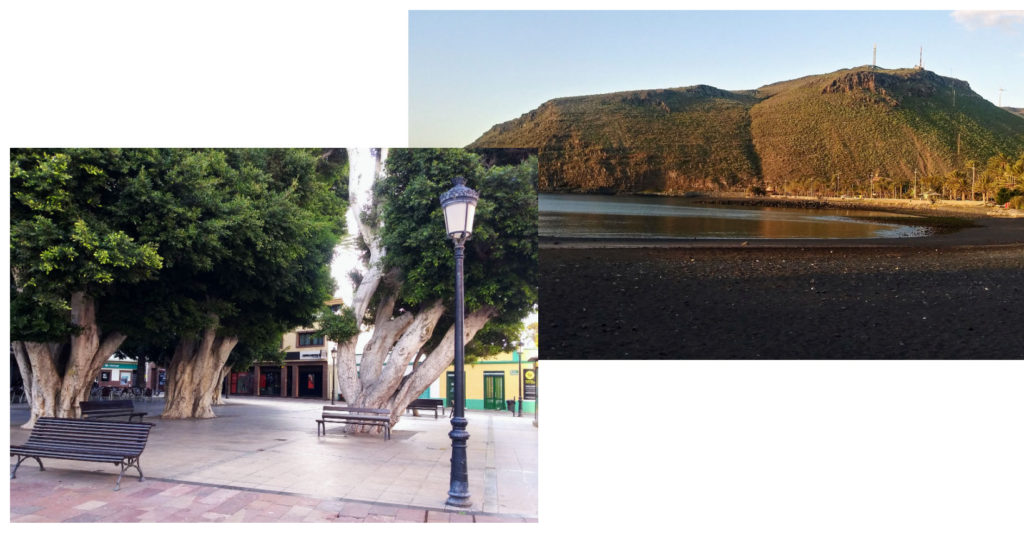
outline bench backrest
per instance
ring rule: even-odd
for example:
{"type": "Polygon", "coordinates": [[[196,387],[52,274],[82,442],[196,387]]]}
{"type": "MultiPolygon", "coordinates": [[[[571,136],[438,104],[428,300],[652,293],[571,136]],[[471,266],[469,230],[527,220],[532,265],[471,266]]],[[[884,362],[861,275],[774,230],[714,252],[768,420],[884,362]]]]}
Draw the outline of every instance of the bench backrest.
{"type": "Polygon", "coordinates": [[[419,399],[414,399],[409,405],[410,408],[429,408],[442,407],[443,403],[442,399],[421,398],[419,399]]]}
{"type": "Polygon", "coordinates": [[[149,433],[152,427],[152,423],[138,423],[112,422],[82,419],[38,418],[25,445],[49,448],[80,449],[100,449],[108,451],[115,451],[126,456],[137,456],[142,452],[147,442],[149,433]]]}
{"type": "Polygon", "coordinates": [[[385,415],[390,416],[391,414],[390,410],[384,409],[340,406],[323,406],[323,415],[330,415],[332,412],[340,414],[350,413],[361,414],[385,415]]]}
{"type": "Polygon", "coordinates": [[[107,401],[84,401],[80,402],[81,413],[85,414],[96,411],[123,410],[134,411],[134,403],[130,400],[111,400],[107,401]]]}

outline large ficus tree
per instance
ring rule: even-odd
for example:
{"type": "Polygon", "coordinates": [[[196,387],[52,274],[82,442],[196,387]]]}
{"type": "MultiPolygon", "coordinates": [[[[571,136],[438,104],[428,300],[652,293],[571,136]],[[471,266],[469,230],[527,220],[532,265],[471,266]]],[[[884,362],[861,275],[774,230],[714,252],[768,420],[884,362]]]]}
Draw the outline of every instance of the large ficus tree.
{"type": "Polygon", "coordinates": [[[100,317],[106,306],[98,303],[120,284],[132,284],[154,276],[164,264],[152,235],[139,234],[131,218],[118,211],[117,204],[134,182],[146,179],[147,169],[160,168],[166,163],[156,151],[81,150],[11,150],[11,183],[11,340],[31,405],[31,417],[25,427],[32,427],[39,416],[78,417],[78,403],[88,397],[90,386],[105,361],[127,337],[118,328],[104,328],[100,317]]]}
{"type": "Polygon", "coordinates": [[[210,417],[220,377],[232,362],[231,353],[240,340],[249,348],[273,346],[288,329],[306,322],[330,295],[333,285],[326,266],[342,233],[347,191],[347,153],[337,150],[285,149],[218,150],[206,149],[12,151],[12,340],[32,398],[33,419],[44,414],[73,417],[104,361],[130,336],[130,351],[151,350],[153,359],[169,367],[166,417],[210,417]]]}
{"type": "Polygon", "coordinates": [[[351,316],[372,326],[372,334],[357,365],[354,337],[339,340],[338,385],[349,405],[390,408],[395,422],[408,404],[429,387],[452,361],[454,353],[454,251],[446,233],[438,196],[452,186],[452,177],[461,176],[480,193],[473,234],[466,246],[465,275],[466,311],[463,342],[470,342],[479,333],[488,333],[485,345],[503,344],[513,336],[537,301],[537,161],[534,155],[517,164],[486,166],[479,155],[460,149],[393,149],[389,151],[350,151],[350,209],[358,221],[358,238],[364,249],[365,271],[356,276],[351,316]]]}
{"type": "MultiPolygon", "coordinates": [[[[162,348],[154,359],[168,368],[164,418],[214,418],[213,405],[218,401],[221,378],[235,365],[244,365],[280,343],[280,335],[292,328],[308,323],[334,290],[328,267],[334,250],[344,231],[343,217],[346,206],[345,169],[343,151],[290,149],[211,150],[195,154],[181,172],[208,179],[213,190],[204,193],[215,198],[201,219],[215,222],[217,238],[197,249],[193,240],[174,241],[161,248],[169,263],[156,279],[127,287],[124,299],[146,302],[147,322],[137,333],[162,348]],[[244,350],[232,356],[239,343],[244,350]]],[[[138,210],[155,223],[170,215],[157,203],[138,210]]]]}

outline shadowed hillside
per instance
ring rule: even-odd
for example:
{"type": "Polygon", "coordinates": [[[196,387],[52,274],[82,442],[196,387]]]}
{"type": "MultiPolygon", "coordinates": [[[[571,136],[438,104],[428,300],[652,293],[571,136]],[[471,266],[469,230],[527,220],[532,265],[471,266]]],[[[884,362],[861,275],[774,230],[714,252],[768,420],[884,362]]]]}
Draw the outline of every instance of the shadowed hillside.
{"type": "Polygon", "coordinates": [[[515,120],[496,125],[474,142],[471,147],[540,147],[542,190],[680,193],[689,190],[742,190],[754,185],[822,193],[844,191],[866,192],[880,184],[893,188],[927,176],[940,176],[982,162],[999,153],[1016,154],[1024,150],[1024,117],[989,103],[972,91],[966,82],[918,69],[875,69],[865,66],[771,84],[752,91],[726,91],[707,86],[630,92],[554,99],[515,120]]]}

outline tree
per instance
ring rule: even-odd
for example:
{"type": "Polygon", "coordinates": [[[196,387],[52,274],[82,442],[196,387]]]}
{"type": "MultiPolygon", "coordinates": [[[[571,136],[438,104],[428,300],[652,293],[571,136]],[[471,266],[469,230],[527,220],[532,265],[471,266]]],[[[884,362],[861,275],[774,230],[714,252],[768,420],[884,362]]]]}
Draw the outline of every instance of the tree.
{"type": "MultiPolygon", "coordinates": [[[[337,182],[345,177],[345,166],[328,161],[337,151],[293,149],[252,149],[244,150],[207,150],[191,153],[173,173],[160,178],[165,189],[181,175],[208,185],[205,204],[196,208],[200,220],[213,227],[200,239],[183,238],[176,233],[160,234],[168,263],[157,279],[127,288],[123,299],[146,303],[147,321],[136,333],[158,347],[168,371],[164,418],[214,418],[212,407],[218,399],[221,379],[233,366],[248,365],[260,356],[276,358],[273,348],[285,331],[307,323],[331,293],[333,285],[328,268],[334,248],[343,233],[346,188],[337,182]],[[245,348],[234,357],[236,346],[245,348]]],[[[143,221],[158,221],[175,215],[156,202],[139,208],[143,221]]]]}
{"type": "Polygon", "coordinates": [[[148,168],[162,166],[159,153],[147,150],[133,151],[81,149],[57,150],[11,150],[11,331],[12,343],[32,409],[26,428],[31,428],[38,417],[78,417],[78,403],[88,397],[91,383],[109,356],[116,351],[127,336],[121,331],[102,327],[99,300],[118,287],[151,278],[164,263],[151,236],[141,232],[116,208],[120,199],[135,182],[146,179],[148,168]]]}
{"type": "Polygon", "coordinates": [[[373,331],[357,368],[354,337],[339,339],[338,385],[350,405],[389,408],[395,423],[406,406],[429,386],[452,361],[455,341],[453,328],[454,254],[447,238],[438,196],[452,186],[449,179],[461,175],[481,194],[472,238],[467,245],[465,341],[490,331],[475,351],[484,351],[511,338],[507,333],[516,331],[537,300],[537,160],[533,155],[519,164],[485,168],[479,156],[463,150],[393,149],[385,159],[383,151],[351,152],[350,209],[358,215],[359,238],[365,249],[365,273],[358,280],[351,306],[351,316],[372,325],[373,331]]]}

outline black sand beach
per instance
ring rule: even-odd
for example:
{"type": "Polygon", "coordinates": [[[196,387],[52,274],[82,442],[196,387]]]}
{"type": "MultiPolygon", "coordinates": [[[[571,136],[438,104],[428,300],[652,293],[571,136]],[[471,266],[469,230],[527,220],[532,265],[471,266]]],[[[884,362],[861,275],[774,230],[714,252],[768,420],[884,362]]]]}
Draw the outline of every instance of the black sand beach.
{"type": "Polygon", "coordinates": [[[984,218],[975,220],[977,227],[922,238],[850,240],[702,240],[642,241],[542,240],[540,259],[540,348],[544,359],[679,359],[738,358],[742,359],[1005,358],[1024,358],[1024,220],[984,218]]]}

